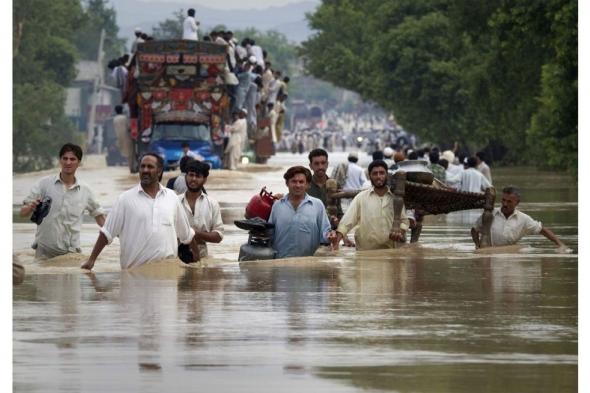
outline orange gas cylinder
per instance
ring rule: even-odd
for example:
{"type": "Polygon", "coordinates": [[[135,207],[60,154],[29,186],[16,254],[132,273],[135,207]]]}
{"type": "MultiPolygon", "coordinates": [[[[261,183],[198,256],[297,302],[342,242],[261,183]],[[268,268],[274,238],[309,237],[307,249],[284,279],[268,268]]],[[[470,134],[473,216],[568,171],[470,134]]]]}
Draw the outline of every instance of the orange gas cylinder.
{"type": "Polygon", "coordinates": [[[260,193],[252,197],[246,207],[245,215],[246,219],[250,219],[256,217],[263,218],[266,222],[269,217],[271,212],[272,206],[275,200],[272,196],[272,193],[267,192],[265,187],[263,187],[260,193]]]}

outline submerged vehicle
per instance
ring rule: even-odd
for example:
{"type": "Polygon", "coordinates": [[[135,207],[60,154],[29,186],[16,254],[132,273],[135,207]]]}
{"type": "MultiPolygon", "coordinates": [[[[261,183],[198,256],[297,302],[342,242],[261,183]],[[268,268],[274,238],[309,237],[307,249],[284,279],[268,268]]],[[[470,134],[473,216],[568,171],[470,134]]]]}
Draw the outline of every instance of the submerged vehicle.
{"type": "Polygon", "coordinates": [[[135,171],[140,156],[149,151],[155,152],[163,158],[166,169],[176,169],[182,154],[182,143],[188,141],[191,151],[200,155],[214,169],[220,168],[222,163],[223,139],[222,125],[229,120],[229,101],[224,78],[226,71],[226,47],[217,43],[183,40],[159,40],[140,43],[129,73],[136,76],[131,79],[127,101],[130,107],[131,134],[134,146],[133,158],[135,171]]]}
{"type": "Polygon", "coordinates": [[[183,142],[188,142],[190,151],[197,153],[203,157],[205,162],[209,164],[211,168],[216,169],[221,168],[221,160],[218,154],[214,150],[212,143],[210,129],[207,124],[173,123],[159,123],[154,126],[149,144],[149,150],[157,153],[164,158],[165,166],[165,170],[176,169],[183,154],[182,146],[183,142]]]}

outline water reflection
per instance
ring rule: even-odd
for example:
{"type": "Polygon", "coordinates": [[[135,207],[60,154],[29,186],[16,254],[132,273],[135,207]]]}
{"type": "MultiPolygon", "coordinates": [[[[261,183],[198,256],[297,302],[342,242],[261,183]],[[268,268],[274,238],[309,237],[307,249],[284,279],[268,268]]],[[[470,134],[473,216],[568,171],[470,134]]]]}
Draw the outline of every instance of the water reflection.
{"type": "MultiPolygon", "coordinates": [[[[152,392],[163,386],[185,386],[176,380],[184,372],[202,373],[220,383],[224,368],[246,378],[256,368],[272,378],[300,378],[304,381],[326,380],[328,390],[367,389],[398,391],[455,391],[447,382],[455,380],[474,384],[456,391],[470,391],[490,375],[497,375],[489,390],[501,392],[505,383],[520,387],[519,380],[526,381],[518,391],[574,390],[577,367],[577,328],[576,271],[567,260],[518,258],[512,260],[487,255],[456,259],[437,258],[437,251],[419,247],[402,252],[358,253],[335,262],[311,257],[299,266],[293,264],[253,263],[215,267],[186,267],[174,260],[120,273],[40,276],[28,277],[23,286],[14,289],[17,308],[15,315],[15,357],[33,366],[37,362],[31,351],[45,360],[56,356],[54,365],[32,372],[15,364],[15,379],[41,385],[42,379],[74,372],[82,375],[116,353],[119,360],[97,373],[115,372],[119,379],[130,373],[125,386],[141,386],[152,392]],[[39,308],[46,311],[30,320],[20,312],[39,308]],[[45,324],[31,335],[30,331],[40,320],[45,324]],[[38,306],[25,306],[21,302],[37,302],[38,306]],[[265,368],[272,363],[278,367],[275,371],[265,368]],[[132,373],[131,362],[140,373],[132,373]]],[[[68,382],[68,388],[83,386],[80,379],[68,382]]],[[[93,391],[106,385],[96,380],[93,391]]],[[[56,380],[55,389],[66,386],[56,380]]]]}
{"type": "Polygon", "coordinates": [[[517,391],[521,393],[577,392],[577,367],[573,365],[546,365],[508,364],[495,364],[491,367],[477,363],[460,363],[458,364],[424,364],[404,366],[345,367],[321,367],[314,370],[314,374],[320,377],[339,382],[344,385],[351,385],[362,391],[418,392],[431,393],[450,392],[448,393],[502,392],[517,391]],[[537,376],[525,384],[521,381],[531,375],[537,376]],[[511,389],[517,385],[518,389],[511,389]]]}

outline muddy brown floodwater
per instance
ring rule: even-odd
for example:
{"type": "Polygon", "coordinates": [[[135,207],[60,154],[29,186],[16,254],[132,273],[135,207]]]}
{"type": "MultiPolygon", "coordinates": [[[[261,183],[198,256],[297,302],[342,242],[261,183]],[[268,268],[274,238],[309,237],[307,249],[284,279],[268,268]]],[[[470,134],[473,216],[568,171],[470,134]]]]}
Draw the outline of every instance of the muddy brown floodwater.
{"type": "MultiPolygon", "coordinates": [[[[239,246],[247,240],[247,234],[233,225],[233,220],[242,218],[245,202],[265,184],[273,192],[286,192],[282,175],[287,166],[306,163],[306,156],[280,153],[263,166],[251,165],[235,172],[212,171],[206,188],[221,204],[226,236],[221,244],[209,246],[211,256],[201,266],[187,267],[176,260],[158,262],[127,271],[120,271],[118,241],[104,249],[92,274],[78,269],[85,256],[67,256],[35,263],[30,245],[34,237],[34,224],[16,218],[13,227],[13,252],[26,269],[25,283],[13,289],[13,388],[20,392],[358,392],[577,392],[578,300],[578,209],[576,184],[560,175],[527,168],[493,169],[496,188],[515,183],[524,189],[521,209],[551,228],[574,252],[570,254],[557,254],[553,245],[541,236],[526,237],[518,247],[508,247],[485,253],[475,253],[468,230],[478,213],[466,212],[426,218],[420,243],[403,249],[365,252],[319,250],[315,257],[245,263],[236,263],[239,246]]],[[[78,175],[94,188],[101,203],[108,209],[120,193],[138,182],[122,168],[105,168],[102,156],[89,157],[78,175]]],[[[15,211],[41,172],[13,177],[15,211]]],[[[84,255],[88,256],[99,231],[90,218],[84,224],[81,241],[84,255]]],[[[344,152],[330,155],[332,166],[345,159],[344,152]]],[[[361,155],[361,164],[368,164],[368,156],[361,155]]]]}

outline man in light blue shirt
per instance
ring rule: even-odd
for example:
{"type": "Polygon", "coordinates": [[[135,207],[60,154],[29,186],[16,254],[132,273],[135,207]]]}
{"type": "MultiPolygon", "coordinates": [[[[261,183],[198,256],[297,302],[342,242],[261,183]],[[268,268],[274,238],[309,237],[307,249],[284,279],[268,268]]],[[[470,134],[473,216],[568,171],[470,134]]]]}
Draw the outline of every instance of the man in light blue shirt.
{"type": "Polygon", "coordinates": [[[300,166],[295,166],[288,169],[284,176],[289,192],[274,204],[268,221],[275,225],[273,241],[273,247],[277,252],[277,258],[281,258],[313,255],[322,241],[329,242],[337,235],[332,231],[322,200],[309,196],[306,192],[311,181],[311,173],[307,168],[300,166]]]}

